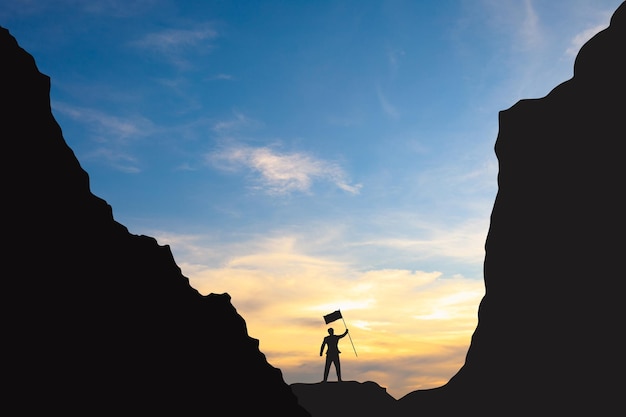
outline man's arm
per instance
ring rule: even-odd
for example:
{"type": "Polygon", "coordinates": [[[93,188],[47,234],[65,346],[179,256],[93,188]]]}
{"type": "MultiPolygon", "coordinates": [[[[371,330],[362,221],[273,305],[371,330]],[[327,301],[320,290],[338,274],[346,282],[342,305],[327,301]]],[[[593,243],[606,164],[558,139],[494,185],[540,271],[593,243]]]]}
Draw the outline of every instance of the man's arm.
{"type": "Polygon", "coordinates": [[[345,332],[338,337],[341,338],[342,338],[346,336],[348,332],[348,329],[346,328],[345,332]]]}
{"type": "Polygon", "coordinates": [[[324,355],[323,354],[323,351],[326,344],[326,339],[324,339],[321,346],[320,351],[320,356],[324,355]]]}

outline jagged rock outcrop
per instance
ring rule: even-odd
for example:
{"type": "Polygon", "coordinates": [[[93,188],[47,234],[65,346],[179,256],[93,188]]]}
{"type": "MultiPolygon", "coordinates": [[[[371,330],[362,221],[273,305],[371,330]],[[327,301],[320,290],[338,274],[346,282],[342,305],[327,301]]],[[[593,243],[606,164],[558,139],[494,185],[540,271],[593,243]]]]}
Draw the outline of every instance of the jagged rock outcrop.
{"type": "Polygon", "coordinates": [[[193,289],[175,262],[170,249],[150,237],[134,235],[114,219],[110,205],[90,192],[88,176],[62,137],[62,131],[50,111],[49,78],[38,71],[33,57],[21,48],[6,28],[0,28],[0,110],[3,152],[3,219],[8,233],[4,233],[2,293],[3,301],[3,407],[15,415],[61,414],[66,415],[161,415],[308,416],[284,381],[280,370],[270,365],[258,347],[258,341],[248,335],[244,319],[236,312],[227,294],[203,296],[193,289]]]}
{"type": "Polygon", "coordinates": [[[498,416],[559,415],[624,415],[620,381],[623,359],[624,296],[622,291],[624,272],[623,256],[624,219],[626,211],[623,143],[626,137],[626,6],[623,2],[612,16],[610,27],[595,36],[582,47],[575,62],[574,76],[540,99],[522,100],[499,114],[499,130],[495,150],[499,163],[498,188],[485,247],[484,273],[486,292],[479,309],[479,319],[464,366],[445,386],[431,390],[413,392],[399,400],[407,415],[422,413],[429,416],[476,415],[498,416]]]}

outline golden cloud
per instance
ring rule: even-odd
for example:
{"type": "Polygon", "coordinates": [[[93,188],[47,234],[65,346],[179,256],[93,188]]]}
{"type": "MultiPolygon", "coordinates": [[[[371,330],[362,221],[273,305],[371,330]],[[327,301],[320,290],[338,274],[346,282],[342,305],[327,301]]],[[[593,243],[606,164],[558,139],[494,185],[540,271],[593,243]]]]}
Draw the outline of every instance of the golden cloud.
{"type": "Polygon", "coordinates": [[[229,293],[234,306],[246,321],[250,336],[260,340],[260,348],[272,365],[281,369],[287,383],[320,381],[324,365],[319,356],[319,349],[327,327],[331,326],[343,331],[344,323],[339,321],[326,325],[322,316],[338,309],[342,311],[354,348],[346,337],[341,341],[343,378],[362,381],[372,380],[388,388],[388,392],[397,398],[413,390],[443,385],[461,367],[477,322],[477,309],[484,292],[483,281],[460,276],[448,277],[437,271],[426,272],[395,269],[357,271],[349,264],[296,252],[291,238],[267,239],[254,253],[232,257],[218,267],[183,261],[180,266],[194,287],[201,293],[229,293]]]}

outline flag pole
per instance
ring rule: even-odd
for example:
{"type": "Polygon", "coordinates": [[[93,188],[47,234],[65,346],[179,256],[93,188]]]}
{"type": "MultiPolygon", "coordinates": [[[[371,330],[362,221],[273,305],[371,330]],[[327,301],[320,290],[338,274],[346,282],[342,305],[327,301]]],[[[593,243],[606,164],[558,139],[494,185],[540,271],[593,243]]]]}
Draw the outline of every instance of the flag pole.
{"type": "MultiPolygon", "coordinates": [[[[348,331],[348,335],[354,351],[356,357],[358,357],[358,355],[354,346],[353,342],[349,333],[348,331]]],[[[342,315],[342,320],[347,331],[347,326],[345,320],[342,315]]]]}

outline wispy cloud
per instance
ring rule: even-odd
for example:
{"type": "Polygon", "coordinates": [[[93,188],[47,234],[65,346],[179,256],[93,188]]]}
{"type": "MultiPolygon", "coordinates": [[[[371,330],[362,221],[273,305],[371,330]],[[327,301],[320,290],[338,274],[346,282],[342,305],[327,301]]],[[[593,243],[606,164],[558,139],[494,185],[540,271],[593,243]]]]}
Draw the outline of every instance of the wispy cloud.
{"type": "Polygon", "coordinates": [[[149,33],[131,43],[132,46],[149,51],[157,53],[175,65],[182,68],[187,68],[191,65],[190,61],[185,58],[185,54],[192,50],[199,53],[208,52],[212,47],[211,41],[218,37],[218,32],[208,24],[203,24],[191,29],[166,29],[161,31],[149,33]]]}
{"type": "Polygon", "coordinates": [[[377,96],[381,107],[384,113],[395,120],[399,117],[399,113],[395,106],[392,105],[387,98],[379,86],[377,89],[377,96]]]}
{"type": "Polygon", "coordinates": [[[387,54],[388,62],[390,70],[392,76],[395,76],[399,68],[401,59],[405,56],[405,51],[401,49],[393,48],[387,48],[387,54]]]}
{"type": "Polygon", "coordinates": [[[133,142],[150,134],[154,131],[154,125],[150,120],[140,116],[130,117],[118,117],[95,109],[73,106],[60,102],[52,102],[53,111],[77,121],[84,125],[93,142],[97,143],[97,147],[93,150],[86,153],[83,157],[103,160],[115,169],[125,172],[132,173],[139,172],[138,159],[127,150],[133,142]]]}
{"type": "Polygon", "coordinates": [[[253,119],[238,111],[234,111],[231,118],[218,121],[213,124],[212,129],[214,132],[221,133],[226,133],[230,134],[234,131],[237,131],[246,128],[251,128],[259,125],[261,123],[253,119]]]}
{"type": "Polygon", "coordinates": [[[93,133],[97,133],[103,140],[120,142],[134,139],[145,136],[154,130],[153,123],[148,119],[140,116],[132,117],[120,117],[109,114],[99,110],[88,108],[74,106],[60,102],[53,102],[52,106],[53,110],[82,123],[89,127],[93,133]]]}
{"type": "Polygon", "coordinates": [[[252,147],[241,145],[227,148],[207,155],[207,162],[218,168],[233,172],[244,170],[252,173],[255,177],[255,187],[268,193],[280,195],[295,192],[309,192],[315,181],[326,181],[351,194],[359,194],[361,184],[351,184],[348,180],[346,174],[338,164],[318,159],[303,152],[282,153],[268,147],[252,147]]]}
{"type": "Polygon", "coordinates": [[[352,244],[357,247],[369,247],[375,253],[392,252],[394,258],[410,257],[415,259],[444,258],[451,261],[477,265],[481,263],[484,258],[484,245],[489,224],[489,218],[469,218],[453,227],[422,223],[417,225],[407,221],[405,228],[413,233],[414,237],[386,235],[384,234],[352,244]]]}
{"type": "Polygon", "coordinates": [[[543,35],[539,20],[539,17],[533,5],[532,0],[525,0],[523,5],[524,7],[523,20],[520,29],[521,35],[525,48],[537,48],[542,41],[543,35]]]}
{"type": "Polygon", "coordinates": [[[578,53],[581,47],[589,40],[599,32],[608,26],[605,24],[599,24],[575,35],[571,40],[570,45],[566,50],[565,54],[571,57],[575,57],[578,53]]]}
{"type": "Polygon", "coordinates": [[[213,75],[207,78],[210,80],[222,80],[231,81],[235,79],[236,78],[232,75],[230,74],[221,73],[213,75]]]}
{"type": "Polygon", "coordinates": [[[132,174],[141,172],[137,158],[126,152],[119,150],[110,149],[110,148],[99,147],[91,152],[89,152],[82,156],[83,159],[95,159],[103,161],[116,170],[119,171],[132,174]]]}
{"type": "Polygon", "coordinates": [[[217,32],[210,27],[204,26],[204,27],[193,29],[169,29],[144,35],[141,39],[134,41],[133,45],[144,48],[159,51],[164,53],[172,51],[179,48],[194,46],[203,41],[213,39],[217,36],[217,32]]]}
{"type": "Polygon", "coordinates": [[[485,30],[492,32],[493,40],[498,41],[507,40],[508,47],[518,53],[519,51],[532,52],[535,48],[540,47],[545,36],[544,29],[541,24],[541,17],[535,5],[533,0],[485,0],[478,2],[466,2],[468,15],[464,19],[469,17],[475,22],[465,28],[475,30],[485,30]],[[482,25],[478,29],[474,24],[482,25]]]}

